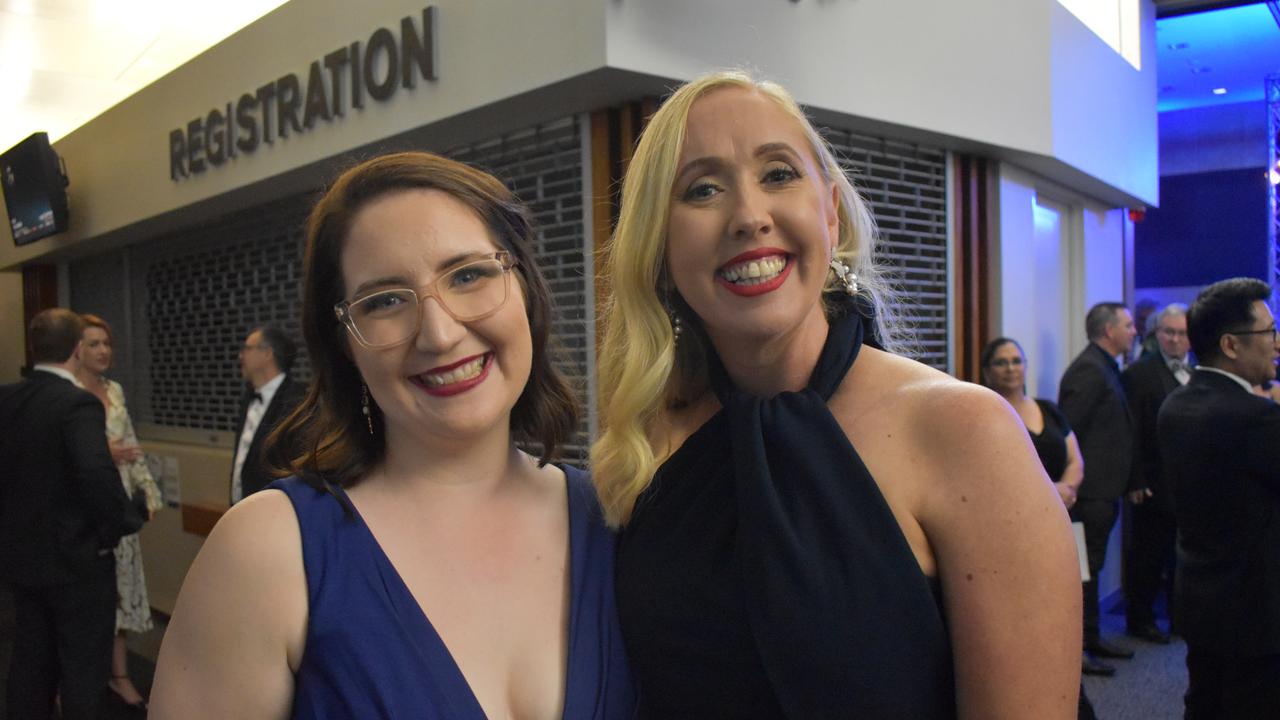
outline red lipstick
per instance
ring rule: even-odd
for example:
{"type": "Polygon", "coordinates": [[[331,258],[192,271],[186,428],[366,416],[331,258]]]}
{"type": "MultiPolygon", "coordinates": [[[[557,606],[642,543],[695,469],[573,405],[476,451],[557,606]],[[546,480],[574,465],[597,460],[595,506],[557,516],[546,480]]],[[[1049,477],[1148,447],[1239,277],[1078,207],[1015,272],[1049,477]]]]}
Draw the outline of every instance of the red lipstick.
{"type": "Polygon", "coordinates": [[[467,391],[483,382],[488,376],[492,364],[493,356],[492,352],[479,355],[471,356],[450,364],[433,368],[421,374],[409,378],[413,383],[429,395],[440,397],[456,395],[467,391]],[[484,360],[480,373],[475,377],[449,384],[438,386],[430,385],[422,378],[426,375],[447,372],[472,362],[482,356],[484,360]]]}
{"type": "Polygon", "coordinates": [[[753,297],[768,293],[781,287],[788,277],[793,267],[792,256],[779,248],[764,247],[742,253],[733,258],[720,267],[716,274],[716,281],[723,287],[736,295],[744,297],[753,297]],[[785,258],[785,265],[781,272],[774,278],[766,282],[748,285],[737,284],[724,277],[722,273],[725,268],[763,258],[778,256],[785,258]]]}

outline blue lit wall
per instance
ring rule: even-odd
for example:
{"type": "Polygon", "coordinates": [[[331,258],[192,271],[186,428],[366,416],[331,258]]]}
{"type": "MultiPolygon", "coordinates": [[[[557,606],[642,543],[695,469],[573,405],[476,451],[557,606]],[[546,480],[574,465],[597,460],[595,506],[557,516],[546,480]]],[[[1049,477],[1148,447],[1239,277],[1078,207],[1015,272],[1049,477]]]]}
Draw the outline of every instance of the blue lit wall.
{"type": "Polygon", "coordinates": [[[1217,171],[1162,177],[1160,183],[1160,207],[1149,209],[1144,220],[1135,224],[1135,286],[1145,288],[1205,285],[1228,277],[1247,276],[1266,279],[1268,266],[1267,213],[1267,180],[1264,167],[1217,171]]]}

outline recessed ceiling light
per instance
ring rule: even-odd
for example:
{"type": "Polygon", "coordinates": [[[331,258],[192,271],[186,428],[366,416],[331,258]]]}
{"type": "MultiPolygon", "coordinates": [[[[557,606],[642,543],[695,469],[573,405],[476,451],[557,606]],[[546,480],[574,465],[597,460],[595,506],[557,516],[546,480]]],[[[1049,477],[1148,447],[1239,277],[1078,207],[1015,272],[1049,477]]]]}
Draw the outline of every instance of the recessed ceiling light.
{"type": "Polygon", "coordinates": [[[1227,94],[1227,88],[1222,87],[1212,89],[1213,94],[1218,95],[1223,95],[1227,94]]]}

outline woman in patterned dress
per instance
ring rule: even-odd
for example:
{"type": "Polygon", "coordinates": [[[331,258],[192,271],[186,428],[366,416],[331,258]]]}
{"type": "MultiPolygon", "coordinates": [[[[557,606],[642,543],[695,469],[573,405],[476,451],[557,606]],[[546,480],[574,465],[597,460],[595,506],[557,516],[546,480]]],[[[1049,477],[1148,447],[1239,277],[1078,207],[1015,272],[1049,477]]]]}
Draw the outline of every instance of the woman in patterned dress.
{"type": "MultiPolygon", "coordinates": [[[[112,456],[118,468],[125,491],[131,496],[141,487],[145,495],[150,517],[163,506],[159,490],[143,458],[120,384],[103,376],[112,363],[112,334],[109,325],[97,315],[84,314],[85,329],[81,349],[82,368],[79,378],[84,387],[100,399],[106,410],[106,431],[112,456]]],[[[145,700],[128,677],[125,632],[145,632],[153,628],[146,589],[139,536],[132,534],[122,538],[115,549],[118,603],[116,621],[117,634],[113,646],[112,675],[107,685],[125,704],[145,709],[145,700]]]]}

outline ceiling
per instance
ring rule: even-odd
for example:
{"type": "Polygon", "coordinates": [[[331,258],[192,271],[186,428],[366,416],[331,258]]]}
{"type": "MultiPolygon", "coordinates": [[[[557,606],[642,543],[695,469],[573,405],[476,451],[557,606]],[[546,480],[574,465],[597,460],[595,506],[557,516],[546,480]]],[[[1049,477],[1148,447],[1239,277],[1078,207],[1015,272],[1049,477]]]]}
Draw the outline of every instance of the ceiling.
{"type": "Polygon", "coordinates": [[[32,133],[43,129],[54,141],[283,3],[285,0],[221,0],[214,4],[192,0],[0,0],[0,76],[4,85],[5,105],[0,113],[0,151],[8,149],[32,133]]]}
{"type": "MultiPolygon", "coordinates": [[[[6,106],[0,116],[0,152],[34,132],[43,129],[54,141],[231,34],[282,4],[285,0],[222,0],[214,5],[194,0],[0,0],[0,75],[5,87],[6,106]]],[[[1156,0],[1160,110],[1261,99],[1263,77],[1270,72],[1280,72],[1280,27],[1263,2],[1243,3],[1238,0],[1156,0]],[[1213,88],[1227,88],[1225,95],[1213,95],[1213,88]]]]}
{"type": "Polygon", "coordinates": [[[1156,33],[1159,93],[1158,108],[1162,111],[1262,100],[1264,91],[1264,78],[1270,74],[1280,74],[1280,20],[1264,1],[1179,15],[1167,11],[1176,6],[1179,12],[1186,10],[1186,3],[1173,0],[1161,4],[1156,33]]]}

